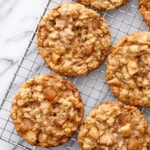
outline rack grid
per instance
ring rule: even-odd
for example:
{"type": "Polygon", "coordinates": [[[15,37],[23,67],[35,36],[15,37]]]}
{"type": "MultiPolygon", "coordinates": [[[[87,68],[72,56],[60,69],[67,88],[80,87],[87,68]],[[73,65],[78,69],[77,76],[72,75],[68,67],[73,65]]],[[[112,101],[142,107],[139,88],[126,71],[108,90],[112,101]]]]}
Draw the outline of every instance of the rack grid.
{"type": "MultiPolygon", "coordinates": [[[[76,139],[78,133],[75,133],[73,137],[65,144],[61,146],[53,148],[43,148],[32,146],[25,142],[17,133],[10,117],[10,111],[12,100],[22,83],[29,79],[33,77],[42,74],[51,73],[55,74],[51,70],[47,68],[44,62],[41,57],[38,53],[36,46],[36,32],[37,24],[33,32],[26,49],[18,65],[18,67],[2,101],[0,107],[0,139],[5,141],[14,145],[14,148],[11,150],[18,150],[20,149],[29,150],[78,150],[78,144],[76,139]]],[[[130,33],[146,30],[149,31],[149,27],[145,23],[138,9],[138,0],[130,0],[130,2],[123,6],[114,10],[106,11],[98,11],[106,20],[109,26],[111,32],[112,40],[112,44],[122,37],[130,33]]],[[[83,100],[85,111],[84,117],[88,115],[91,110],[97,105],[105,101],[110,101],[108,100],[117,101],[117,100],[110,91],[105,81],[105,78],[106,60],[99,68],[87,75],[75,78],[67,78],[75,84],[79,91],[83,100]]],[[[43,16],[47,12],[59,4],[70,0],[48,0],[42,14],[39,19],[40,20],[43,16]]],[[[150,124],[150,108],[138,107],[143,112],[147,119],[150,124]]]]}

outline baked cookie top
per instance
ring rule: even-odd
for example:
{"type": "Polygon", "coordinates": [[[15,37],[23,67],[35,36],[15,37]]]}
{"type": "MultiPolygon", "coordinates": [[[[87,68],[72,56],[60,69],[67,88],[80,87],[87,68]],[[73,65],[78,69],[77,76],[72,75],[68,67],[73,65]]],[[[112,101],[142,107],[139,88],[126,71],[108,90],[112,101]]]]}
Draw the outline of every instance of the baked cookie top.
{"type": "Polygon", "coordinates": [[[14,123],[16,129],[19,135],[24,138],[27,142],[33,145],[45,147],[50,147],[57,146],[66,142],[71,138],[78,128],[81,122],[83,116],[84,110],[81,98],[75,86],[69,81],[59,76],[48,74],[46,75],[41,75],[29,80],[22,85],[15,97],[12,104],[11,113],[11,117],[14,123]]]}
{"type": "Polygon", "coordinates": [[[78,136],[78,141],[80,146],[80,150],[149,150],[150,148],[150,127],[147,122],[144,116],[136,107],[132,106],[123,106],[123,104],[119,102],[106,102],[99,105],[91,111],[91,112],[86,118],[83,124],[80,128],[80,130],[78,136]]]}
{"type": "Polygon", "coordinates": [[[127,0],[78,0],[78,2],[82,4],[87,6],[91,6],[99,10],[109,10],[114,9],[123,5],[127,3],[129,1],[127,0]]]}
{"type": "Polygon", "coordinates": [[[141,32],[132,34],[126,36],[118,41],[112,48],[111,52],[108,57],[108,60],[106,72],[106,77],[107,83],[109,86],[113,94],[120,100],[128,104],[133,105],[139,105],[147,107],[150,107],[150,32],[144,31],[141,32]]]}
{"type": "Polygon", "coordinates": [[[99,67],[102,62],[107,55],[111,44],[110,37],[110,32],[105,20],[102,16],[94,11],[86,8],[82,5],[78,3],[72,2],[67,2],[60,5],[53,9],[47,14],[42,18],[39,24],[37,32],[37,42],[38,50],[41,55],[49,68],[56,72],[70,77],[74,77],[84,75],[99,67]]]}
{"type": "Polygon", "coordinates": [[[150,1],[148,0],[139,0],[139,4],[138,2],[139,6],[139,9],[145,20],[148,26],[149,25],[150,27],[150,1]]]}

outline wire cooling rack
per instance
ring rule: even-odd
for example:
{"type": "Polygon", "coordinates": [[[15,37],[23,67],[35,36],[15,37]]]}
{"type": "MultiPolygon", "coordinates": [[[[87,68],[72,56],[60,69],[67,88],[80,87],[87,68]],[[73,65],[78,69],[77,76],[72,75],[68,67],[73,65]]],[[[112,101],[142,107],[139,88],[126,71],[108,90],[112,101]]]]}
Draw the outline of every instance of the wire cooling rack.
{"type": "MultiPolygon", "coordinates": [[[[10,111],[12,100],[21,84],[28,79],[40,74],[53,73],[51,70],[46,67],[42,59],[39,55],[37,51],[36,44],[36,27],[31,38],[23,56],[22,57],[20,62],[9,87],[2,102],[0,106],[0,139],[5,141],[14,145],[14,148],[11,150],[18,150],[22,149],[27,150],[44,150],[39,147],[32,146],[25,142],[22,138],[18,136],[10,117],[10,111]]],[[[145,23],[138,9],[138,4],[137,0],[130,0],[130,2],[122,7],[114,10],[102,12],[98,11],[100,13],[101,13],[106,20],[110,28],[112,37],[112,43],[116,42],[120,38],[130,33],[137,32],[143,30],[149,31],[148,27],[145,23]]],[[[110,91],[105,81],[105,77],[106,61],[101,66],[101,67],[92,72],[86,76],[70,79],[72,78],[67,78],[74,83],[80,92],[82,97],[85,108],[85,117],[93,108],[93,107],[102,102],[112,100],[117,101],[110,91]]],[[[49,148],[49,150],[77,150],[78,148],[78,144],[76,139],[77,133],[70,139],[70,141],[63,145],[55,148],[49,148]]],[[[59,4],[70,0],[48,0],[42,15],[39,19],[40,20],[45,13],[59,4]]],[[[139,109],[143,112],[150,124],[150,109],[141,107],[139,109]]]]}

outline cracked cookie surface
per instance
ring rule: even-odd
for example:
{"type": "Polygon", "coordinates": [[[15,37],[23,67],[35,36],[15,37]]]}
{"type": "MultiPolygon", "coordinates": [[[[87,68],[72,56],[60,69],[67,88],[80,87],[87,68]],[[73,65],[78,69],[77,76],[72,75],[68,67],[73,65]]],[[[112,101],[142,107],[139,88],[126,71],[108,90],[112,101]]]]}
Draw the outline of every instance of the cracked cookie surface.
{"type": "Polygon", "coordinates": [[[80,128],[80,130],[78,136],[78,143],[79,141],[80,150],[150,150],[150,127],[144,116],[136,107],[132,106],[125,106],[120,102],[104,102],[93,109],[90,113],[86,118],[83,124],[80,128]]]}
{"type": "Polygon", "coordinates": [[[41,75],[27,81],[22,85],[15,97],[12,104],[11,111],[11,117],[15,126],[16,130],[20,136],[26,140],[29,144],[44,147],[50,147],[57,146],[63,144],[69,140],[76,131],[80,125],[83,116],[84,110],[81,98],[75,86],[69,81],[59,76],[47,74],[48,75],[41,75]]]}
{"type": "Polygon", "coordinates": [[[86,6],[91,6],[99,10],[111,10],[126,4],[128,1],[129,0],[78,0],[78,2],[86,6]]]}
{"type": "Polygon", "coordinates": [[[130,105],[139,105],[147,107],[150,107],[150,32],[144,31],[142,32],[136,33],[128,35],[121,39],[113,46],[111,51],[108,57],[108,60],[106,72],[106,80],[113,94],[120,100],[130,105]]]}
{"type": "Polygon", "coordinates": [[[145,22],[148,23],[146,24],[150,26],[150,1],[148,0],[139,0],[138,5],[139,5],[139,9],[145,20],[145,22]]]}
{"type": "Polygon", "coordinates": [[[71,77],[74,77],[84,75],[99,67],[107,55],[111,44],[110,37],[110,32],[105,20],[101,15],[90,9],[85,8],[84,6],[78,3],[72,2],[67,2],[58,6],[52,10],[42,18],[39,24],[37,32],[37,44],[38,50],[40,54],[45,61],[48,67],[57,73],[71,77]]]}

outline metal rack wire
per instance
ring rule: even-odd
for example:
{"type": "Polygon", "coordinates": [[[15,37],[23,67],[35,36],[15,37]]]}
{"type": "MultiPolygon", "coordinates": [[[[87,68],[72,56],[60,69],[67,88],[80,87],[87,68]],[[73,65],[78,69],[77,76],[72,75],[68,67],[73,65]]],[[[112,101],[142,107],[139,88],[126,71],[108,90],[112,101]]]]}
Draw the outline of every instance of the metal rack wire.
{"type": "MultiPolygon", "coordinates": [[[[18,89],[23,82],[32,77],[41,74],[50,73],[54,73],[45,66],[44,62],[37,52],[36,45],[36,27],[32,34],[32,36],[26,49],[21,59],[10,85],[7,90],[5,96],[2,101],[0,107],[0,139],[5,141],[14,145],[14,147],[12,150],[22,149],[27,150],[40,150],[43,148],[32,146],[28,144],[20,137],[18,135],[14,128],[14,126],[10,117],[10,109],[12,100],[18,89]]],[[[98,11],[100,13],[101,13],[106,20],[110,28],[112,37],[112,43],[116,42],[120,38],[130,33],[137,32],[143,30],[149,30],[148,26],[145,23],[138,9],[138,4],[137,0],[130,0],[130,2],[124,6],[114,10],[102,12],[98,11]]],[[[101,66],[101,67],[92,72],[86,76],[70,79],[72,78],[67,78],[74,83],[80,92],[82,97],[85,108],[85,116],[92,110],[94,106],[105,101],[112,100],[117,101],[117,99],[113,96],[108,87],[105,81],[105,77],[106,61],[101,66]]],[[[70,141],[63,145],[55,148],[48,148],[51,150],[78,150],[78,144],[76,140],[77,132],[70,140],[70,141]]],[[[40,20],[45,13],[59,4],[70,0],[48,0],[44,9],[43,13],[39,19],[40,20]]],[[[144,114],[149,122],[150,124],[150,109],[141,107],[140,109],[144,114]]]]}

